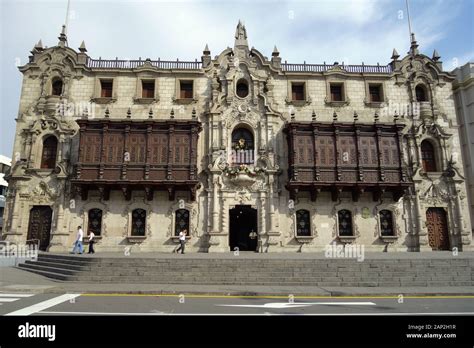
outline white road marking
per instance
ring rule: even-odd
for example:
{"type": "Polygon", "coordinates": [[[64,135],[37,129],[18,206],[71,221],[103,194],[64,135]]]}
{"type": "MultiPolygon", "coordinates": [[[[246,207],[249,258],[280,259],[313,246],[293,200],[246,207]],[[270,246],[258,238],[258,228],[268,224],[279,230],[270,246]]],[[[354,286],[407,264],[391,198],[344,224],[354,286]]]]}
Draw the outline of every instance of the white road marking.
{"type": "Polygon", "coordinates": [[[13,302],[19,300],[19,298],[4,298],[0,297],[0,302],[13,302]]]}
{"type": "MultiPolygon", "coordinates": [[[[257,316],[280,315],[288,315],[286,314],[265,312],[260,314],[252,313],[243,314],[241,313],[151,313],[147,312],[143,313],[130,313],[122,312],[124,313],[98,312],[78,312],[56,311],[42,311],[37,314],[72,315],[104,315],[141,316],[154,316],[158,315],[179,316],[257,316]]],[[[437,316],[442,315],[474,315],[474,312],[454,312],[412,313],[407,312],[403,313],[318,313],[296,314],[290,314],[290,315],[313,316],[424,316],[433,315],[437,316]]]]}
{"type": "Polygon", "coordinates": [[[372,302],[318,302],[296,303],[284,302],[282,303],[267,303],[263,305],[234,305],[218,304],[215,306],[233,307],[256,308],[272,308],[276,309],[289,308],[306,307],[316,305],[347,305],[345,306],[352,305],[377,305],[372,302]]]}
{"type": "Polygon", "coordinates": [[[24,298],[34,296],[34,294],[24,294],[16,293],[18,294],[10,293],[1,293],[0,291],[0,297],[13,297],[24,298]]]}
{"type": "Polygon", "coordinates": [[[7,316],[13,316],[11,315],[20,316],[25,316],[30,315],[51,307],[80,296],[82,294],[64,294],[48,300],[44,301],[22,309],[5,314],[7,316]]]}

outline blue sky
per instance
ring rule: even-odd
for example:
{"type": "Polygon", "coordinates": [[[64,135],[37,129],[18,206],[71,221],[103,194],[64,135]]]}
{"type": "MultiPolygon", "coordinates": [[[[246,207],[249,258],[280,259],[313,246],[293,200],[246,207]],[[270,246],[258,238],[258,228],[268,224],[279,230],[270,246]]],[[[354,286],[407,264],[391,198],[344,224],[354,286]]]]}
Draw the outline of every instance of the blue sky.
{"type": "MultiPolygon", "coordinates": [[[[202,1],[198,0],[159,1],[103,0],[71,0],[68,34],[69,46],[76,49],[84,39],[91,57],[134,59],[140,57],[189,60],[200,59],[204,45],[208,44],[213,57],[228,46],[233,47],[235,27],[239,19],[243,20],[247,29],[249,43],[270,58],[274,44],[278,47],[282,59],[292,63],[315,63],[343,61],[347,64],[388,64],[393,47],[403,56],[409,49],[409,34],[404,0],[311,0],[289,1],[255,0],[202,1]]],[[[11,157],[22,77],[16,66],[25,64],[34,45],[40,38],[45,46],[54,46],[66,15],[67,0],[44,1],[40,0],[0,0],[0,74],[1,92],[0,153],[11,157]]],[[[434,48],[440,53],[445,70],[451,71],[457,66],[474,60],[474,0],[410,0],[410,11],[413,27],[421,52],[431,56],[434,48]]]]}

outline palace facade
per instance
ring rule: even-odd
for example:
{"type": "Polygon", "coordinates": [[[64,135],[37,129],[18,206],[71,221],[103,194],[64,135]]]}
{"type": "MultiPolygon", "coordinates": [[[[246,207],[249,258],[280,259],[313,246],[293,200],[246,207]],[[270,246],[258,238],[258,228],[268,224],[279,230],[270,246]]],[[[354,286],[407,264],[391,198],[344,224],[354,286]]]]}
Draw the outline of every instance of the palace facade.
{"type": "Polygon", "coordinates": [[[55,47],[43,48],[41,41],[34,47],[28,63],[20,68],[23,79],[5,214],[3,240],[19,243],[38,239],[42,250],[70,251],[79,224],[99,237],[98,251],[121,251],[131,246],[133,250],[170,252],[176,247],[179,231],[186,229],[189,235],[187,250],[198,252],[241,250],[268,252],[320,251],[330,244],[363,244],[368,251],[391,251],[472,250],[472,235],[452,86],[455,76],[443,70],[439,54],[435,51],[432,58],[420,53],[413,34],[410,50],[402,59],[394,49],[389,65],[295,64],[283,63],[276,46],[269,59],[255,48],[249,48],[245,26],[238,22],[233,45],[213,57],[206,44],[200,61],[122,60],[91,59],[83,42],[77,51],[68,46],[64,28],[55,47]]]}

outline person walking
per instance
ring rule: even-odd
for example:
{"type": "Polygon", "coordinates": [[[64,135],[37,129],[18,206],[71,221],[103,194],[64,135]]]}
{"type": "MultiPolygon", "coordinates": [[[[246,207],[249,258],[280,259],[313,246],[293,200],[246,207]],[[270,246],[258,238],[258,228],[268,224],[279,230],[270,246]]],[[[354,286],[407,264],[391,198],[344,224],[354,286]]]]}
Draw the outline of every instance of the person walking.
{"type": "Polygon", "coordinates": [[[94,246],[95,240],[94,242],[95,233],[94,235],[93,231],[89,231],[89,249],[88,254],[95,253],[94,246]]]}
{"type": "Polygon", "coordinates": [[[81,226],[78,226],[78,230],[72,253],[73,254],[77,253],[76,252],[76,249],[79,249],[79,254],[82,254],[83,252],[83,247],[82,243],[83,239],[83,231],[81,226]]]}
{"type": "Polygon", "coordinates": [[[178,249],[176,249],[176,253],[178,253],[181,249],[181,254],[184,254],[186,240],[187,230],[184,230],[179,233],[179,239],[180,245],[178,249]]]}

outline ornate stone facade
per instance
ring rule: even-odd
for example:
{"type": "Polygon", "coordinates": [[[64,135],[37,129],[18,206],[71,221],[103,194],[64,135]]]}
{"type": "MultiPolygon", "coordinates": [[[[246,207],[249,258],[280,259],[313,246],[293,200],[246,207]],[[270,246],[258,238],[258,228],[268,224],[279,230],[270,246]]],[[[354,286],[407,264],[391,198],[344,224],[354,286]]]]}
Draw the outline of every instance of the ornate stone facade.
{"type": "Polygon", "coordinates": [[[409,53],[401,60],[395,50],[388,66],[305,64],[283,64],[276,46],[270,60],[256,49],[248,46],[246,29],[240,22],[236,29],[234,46],[212,58],[207,45],[199,62],[136,60],[91,60],[83,42],[78,52],[68,47],[64,30],[57,46],[45,49],[40,42],[34,47],[29,63],[19,69],[24,75],[6,209],[4,239],[16,242],[39,238],[49,238],[48,251],[70,250],[78,224],[95,230],[100,239],[97,250],[124,250],[130,247],[138,250],[170,252],[177,244],[176,233],[185,228],[189,233],[188,251],[257,250],[265,252],[318,251],[333,243],[363,243],[367,250],[419,251],[439,249],[436,240],[449,238],[448,249],[472,250],[472,237],[461,157],[450,156],[460,147],[452,90],[453,75],[443,71],[437,52],[431,58],[419,53],[414,36],[409,53]],[[32,211],[37,206],[52,207],[51,231],[40,233],[31,227],[32,211]],[[193,124],[199,122],[201,129],[196,142],[182,135],[188,146],[180,153],[174,124],[193,124]],[[316,130],[305,147],[289,146],[289,130],[297,124],[316,130]],[[251,160],[242,162],[231,156],[247,150],[251,160]],[[116,124],[125,124],[117,134],[118,144],[109,135],[116,124]],[[325,139],[332,145],[330,152],[324,154],[318,142],[325,139]],[[96,176],[84,177],[84,167],[97,168],[96,176]],[[46,139],[52,136],[58,141],[55,149],[46,146],[46,139]],[[328,160],[325,172],[319,170],[323,155],[328,160]],[[150,175],[154,172],[167,173],[152,182],[150,175]],[[85,140],[89,132],[101,133],[92,141],[85,140]],[[48,167],[48,155],[56,157],[54,167],[48,167]],[[117,171],[118,178],[107,179],[108,171],[117,171]],[[152,141],[155,132],[157,141],[155,157],[152,141]],[[305,177],[305,170],[319,174],[305,177]],[[435,216],[441,220],[428,221],[427,216],[435,216]]]}

